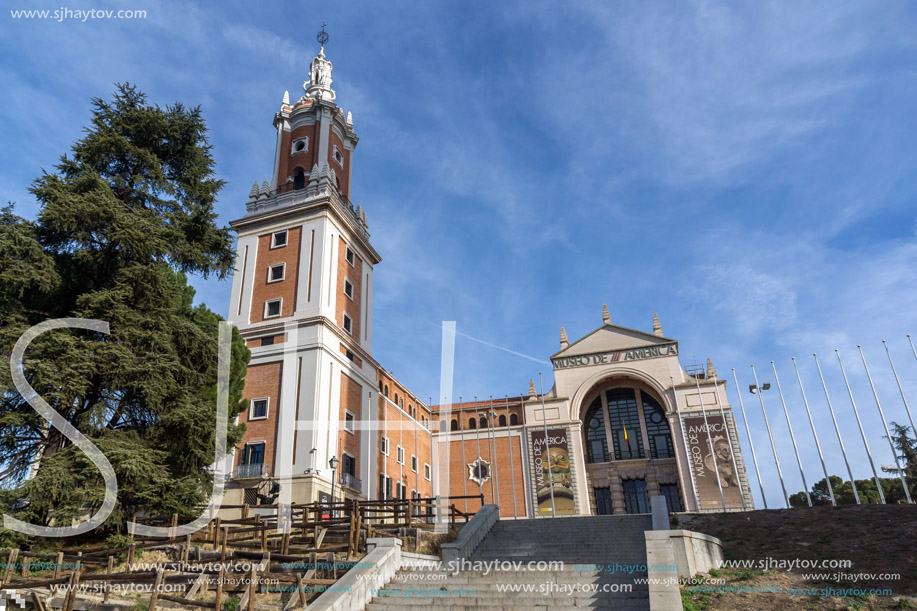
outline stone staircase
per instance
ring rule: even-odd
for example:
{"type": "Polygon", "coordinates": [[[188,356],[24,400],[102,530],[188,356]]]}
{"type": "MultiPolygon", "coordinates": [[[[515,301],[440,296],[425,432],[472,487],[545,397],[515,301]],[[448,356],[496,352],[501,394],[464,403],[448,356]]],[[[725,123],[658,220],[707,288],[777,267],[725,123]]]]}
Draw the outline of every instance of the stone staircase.
{"type": "Polygon", "coordinates": [[[633,583],[634,579],[647,578],[646,571],[615,571],[614,565],[645,565],[647,560],[644,531],[652,528],[649,515],[550,518],[533,520],[498,521],[469,560],[473,563],[498,561],[521,563],[508,570],[492,570],[486,574],[476,566],[465,568],[455,576],[448,569],[407,569],[398,572],[383,594],[375,597],[367,607],[367,611],[392,611],[417,608],[426,605],[449,611],[470,611],[474,609],[543,611],[561,609],[580,611],[587,609],[612,609],[622,611],[646,611],[650,609],[648,585],[633,583]],[[562,561],[563,569],[541,570],[525,570],[530,561],[562,561]]]}

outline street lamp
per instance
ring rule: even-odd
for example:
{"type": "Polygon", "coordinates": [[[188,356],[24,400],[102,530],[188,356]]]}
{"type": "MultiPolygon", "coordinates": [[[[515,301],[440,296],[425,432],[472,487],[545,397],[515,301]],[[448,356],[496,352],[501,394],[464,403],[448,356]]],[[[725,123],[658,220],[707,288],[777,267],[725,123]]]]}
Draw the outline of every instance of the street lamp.
{"type": "MultiPolygon", "coordinates": [[[[749,384],[749,392],[752,394],[756,394],[759,388],[757,384],[749,384]]],[[[771,386],[769,382],[765,382],[760,386],[760,390],[763,391],[769,390],[771,386]]]]}
{"type": "Polygon", "coordinates": [[[336,478],[336,469],[339,462],[336,456],[332,456],[329,462],[329,466],[332,470],[332,476],[331,499],[331,507],[329,510],[329,517],[333,517],[333,509],[335,488],[336,478]]]}

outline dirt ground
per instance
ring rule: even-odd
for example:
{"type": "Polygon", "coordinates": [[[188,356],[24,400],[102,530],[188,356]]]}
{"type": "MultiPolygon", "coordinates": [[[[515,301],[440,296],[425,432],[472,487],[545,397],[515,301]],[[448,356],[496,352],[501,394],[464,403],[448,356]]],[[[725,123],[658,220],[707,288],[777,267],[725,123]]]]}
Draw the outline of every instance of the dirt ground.
{"type": "Polygon", "coordinates": [[[726,560],[751,560],[759,562],[777,562],[850,560],[850,568],[798,568],[787,570],[784,565],[765,571],[758,567],[717,571],[714,578],[725,580],[725,585],[738,589],[744,586],[762,588],[781,588],[780,592],[683,592],[686,611],[714,610],[733,611],[835,610],[864,611],[895,609],[917,609],[917,507],[904,505],[865,505],[855,506],[802,508],[727,514],[679,515],[673,527],[697,531],[718,537],[723,543],[726,560]],[[847,596],[817,595],[792,595],[786,591],[790,589],[810,589],[859,590],[847,596]],[[891,590],[891,593],[868,594],[875,589],[891,590]]]}

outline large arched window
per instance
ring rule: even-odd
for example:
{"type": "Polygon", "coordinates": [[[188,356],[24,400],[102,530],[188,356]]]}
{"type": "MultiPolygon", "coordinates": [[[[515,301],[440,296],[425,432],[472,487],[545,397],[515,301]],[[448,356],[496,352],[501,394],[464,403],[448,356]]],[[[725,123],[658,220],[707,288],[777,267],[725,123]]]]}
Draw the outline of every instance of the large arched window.
{"type": "Polygon", "coordinates": [[[617,460],[640,459],[645,457],[635,389],[631,388],[621,388],[606,391],[606,396],[608,404],[609,422],[613,438],[615,455],[617,460]]]}
{"type": "Polygon", "coordinates": [[[518,418],[517,414],[514,413],[510,415],[510,422],[511,426],[515,426],[518,425],[518,418]]]}
{"type": "Polygon", "coordinates": [[[479,427],[483,429],[488,427],[488,421],[486,417],[482,416],[481,416],[479,420],[479,427]]]}
{"type": "Polygon", "coordinates": [[[458,423],[456,419],[452,419],[451,422],[450,430],[453,431],[458,431],[458,423]]]}
{"type": "Polygon", "coordinates": [[[665,417],[664,409],[657,401],[645,392],[641,391],[641,398],[643,406],[645,422],[650,448],[651,458],[674,458],[674,452],[672,439],[669,427],[665,417]]]}
{"type": "Polygon", "coordinates": [[[585,421],[587,461],[591,463],[605,462],[609,462],[609,457],[606,432],[602,404],[601,396],[598,396],[593,402],[586,414],[585,421]]]}
{"type": "Polygon", "coordinates": [[[499,418],[498,422],[500,427],[505,427],[507,423],[505,415],[500,415],[499,418]]]}
{"type": "Polygon", "coordinates": [[[468,428],[471,429],[475,429],[477,428],[476,423],[477,425],[475,418],[473,418],[473,417],[469,419],[469,424],[468,428]]]}

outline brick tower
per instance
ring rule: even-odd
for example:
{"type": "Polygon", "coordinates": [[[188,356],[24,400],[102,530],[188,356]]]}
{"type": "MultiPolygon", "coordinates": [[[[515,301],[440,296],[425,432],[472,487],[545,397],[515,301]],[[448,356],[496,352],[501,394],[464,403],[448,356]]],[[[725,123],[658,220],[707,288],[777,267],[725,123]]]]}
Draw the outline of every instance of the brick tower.
{"type": "Polygon", "coordinates": [[[325,498],[332,486],[331,456],[338,459],[335,497],[372,498],[377,488],[376,472],[386,472],[387,440],[377,424],[394,407],[397,416],[429,441],[430,412],[377,364],[371,354],[373,269],[381,259],[371,243],[365,211],[350,201],[353,154],[358,141],[351,116],[337,105],[331,84],[332,66],[322,49],[311,63],[303,97],[291,103],[288,91],[274,119],[276,147],[271,179],[252,186],[244,217],[230,224],[238,232],[237,255],[228,319],[239,329],[252,352],[244,394],[251,408],[238,418],[247,428],[243,441],[227,459],[226,472],[232,474],[225,503],[254,502],[254,491],[268,476],[280,480],[286,500],[308,502],[325,498]],[[387,397],[389,381],[396,391],[394,402],[387,397]]]}

